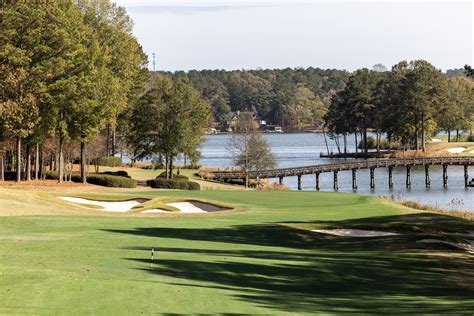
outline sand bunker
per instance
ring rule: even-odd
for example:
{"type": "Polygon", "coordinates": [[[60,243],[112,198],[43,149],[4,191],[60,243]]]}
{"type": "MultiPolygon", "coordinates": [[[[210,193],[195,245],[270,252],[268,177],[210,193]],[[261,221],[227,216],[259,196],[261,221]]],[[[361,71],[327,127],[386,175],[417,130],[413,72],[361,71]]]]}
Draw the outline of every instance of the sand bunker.
{"type": "Polygon", "coordinates": [[[441,142],[442,140],[437,138],[433,138],[432,140],[431,138],[431,142],[441,142]]]}
{"type": "MultiPolygon", "coordinates": [[[[102,201],[97,201],[80,198],[70,197],[60,197],[60,199],[70,202],[79,204],[83,204],[84,208],[88,205],[92,205],[101,207],[101,209],[96,209],[100,211],[113,212],[128,212],[133,210],[137,206],[145,201],[141,199],[114,202],[102,201]]],[[[179,209],[181,213],[203,213],[221,211],[226,209],[217,206],[206,203],[195,201],[188,201],[184,202],[179,202],[166,204],[179,209]]],[[[161,213],[171,213],[165,210],[159,209],[151,209],[145,211],[139,212],[144,214],[161,213]]]]}
{"type": "Polygon", "coordinates": [[[330,230],[310,230],[313,232],[338,236],[357,237],[372,237],[391,236],[400,235],[397,233],[378,231],[374,231],[355,229],[332,229],[330,230]]]}
{"type": "Polygon", "coordinates": [[[177,208],[183,213],[203,213],[221,211],[226,209],[210,204],[194,201],[188,201],[186,202],[182,202],[170,203],[167,205],[177,208]]]}
{"type": "Polygon", "coordinates": [[[157,209],[150,209],[152,210],[148,210],[140,212],[141,213],[146,214],[161,213],[170,213],[169,211],[157,209]]]}
{"type": "Polygon", "coordinates": [[[416,242],[421,243],[437,243],[449,245],[459,249],[461,249],[474,254],[474,241],[467,241],[463,243],[457,243],[446,241],[435,239],[423,239],[416,242]]]}
{"type": "Polygon", "coordinates": [[[450,153],[461,153],[465,151],[467,149],[462,147],[458,147],[456,148],[451,148],[447,150],[450,153]]]}
{"type": "Polygon", "coordinates": [[[60,197],[60,199],[73,203],[95,205],[103,208],[98,210],[102,211],[111,212],[127,212],[132,210],[135,206],[139,205],[143,202],[139,200],[134,200],[114,202],[97,201],[80,198],[70,197],[60,197]]]}

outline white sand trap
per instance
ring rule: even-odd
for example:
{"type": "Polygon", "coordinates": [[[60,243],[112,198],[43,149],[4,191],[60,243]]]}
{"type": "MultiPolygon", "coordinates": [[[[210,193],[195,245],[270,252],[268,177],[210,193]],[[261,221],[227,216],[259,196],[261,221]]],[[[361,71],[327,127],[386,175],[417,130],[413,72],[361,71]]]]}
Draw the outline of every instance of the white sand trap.
{"type": "Polygon", "coordinates": [[[432,137],[431,142],[441,142],[442,140],[437,138],[433,138],[432,137]]]}
{"type": "Polygon", "coordinates": [[[70,197],[60,197],[60,199],[70,202],[74,203],[83,204],[87,204],[99,206],[103,208],[99,211],[114,212],[127,212],[132,210],[136,206],[142,204],[136,200],[113,202],[97,201],[80,198],[70,197]]]}
{"type": "Polygon", "coordinates": [[[378,231],[374,231],[355,229],[332,229],[330,230],[312,230],[310,231],[319,233],[339,236],[356,237],[373,237],[390,236],[401,235],[397,233],[378,231]]]}
{"type": "Polygon", "coordinates": [[[435,239],[423,239],[416,242],[423,243],[439,243],[449,245],[459,249],[461,249],[474,254],[474,241],[467,241],[464,243],[457,243],[451,242],[435,239]]]}
{"type": "Polygon", "coordinates": [[[461,153],[465,151],[467,149],[462,147],[458,147],[456,148],[451,148],[447,150],[450,153],[461,153]]]}
{"type": "Polygon", "coordinates": [[[145,214],[160,213],[172,213],[170,212],[165,210],[155,209],[150,209],[152,210],[148,210],[140,212],[141,213],[145,214]]]}
{"type": "Polygon", "coordinates": [[[474,154],[474,150],[472,150],[468,153],[473,154],[474,154]]]}
{"type": "Polygon", "coordinates": [[[181,213],[203,213],[221,211],[225,209],[210,204],[194,201],[189,201],[187,202],[179,202],[166,204],[168,205],[179,209],[181,213]]]}

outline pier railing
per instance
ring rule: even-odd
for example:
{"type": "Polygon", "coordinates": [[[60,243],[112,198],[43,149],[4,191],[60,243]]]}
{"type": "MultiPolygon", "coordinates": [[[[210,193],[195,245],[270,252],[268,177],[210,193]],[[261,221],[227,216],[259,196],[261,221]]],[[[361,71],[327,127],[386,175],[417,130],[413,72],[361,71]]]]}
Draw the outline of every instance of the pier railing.
{"type": "MultiPolygon", "coordinates": [[[[337,171],[353,170],[353,187],[357,187],[355,181],[356,171],[360,169],[367,169],[371,170],[371,187],[375,187],[375,183],[373,180],[374,174],[373,170],[377,168],[387,168],[389,171],[390,181],[393,168],[402,166],[407,167],[407,187],[411,186],[410,175],[410,168],[413,166],[425,166],[427,185],[429,187],[429,166],[434,165],[439,165],[443,166],[443,177],[445,186],[447,186],[447,166],[454,165],[464,166],[466,187],[468,180],[467,167],[474,164],[474,157],[464,156],[459,157],[435,157],[401,158],[376,159],[370,160],[325,164],[299,167],[275,169],[245,172],[239,171],[209,171],[204,174],[207,177],[222,181],[233,179],[243,179],[247,178],[252,179],[275,178],[280,178],[280,184],[284,177],[294,176],[298,176],[298,188],[301,189],[301,175],[315,174],[317,179],[317,189],[319,189],[319,174],[330,172],[334,172],[335,182],[334,188],[337,189],[337,171]]],[[[388,184],[392,186],[392,181],[388,184]]]]}

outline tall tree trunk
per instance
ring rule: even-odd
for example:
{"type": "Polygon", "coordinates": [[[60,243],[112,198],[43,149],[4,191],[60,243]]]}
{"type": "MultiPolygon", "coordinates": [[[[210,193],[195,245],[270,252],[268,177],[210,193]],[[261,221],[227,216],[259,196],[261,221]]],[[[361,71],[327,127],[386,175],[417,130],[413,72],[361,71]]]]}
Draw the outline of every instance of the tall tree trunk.
{"type": "Polygon", "coordinates": [[[426,112],[422,111],[421,118],[422,124],[421,129],[422,127],[422,148],[423,154],[425,151],[425,113],[426,112]]]}
{"type": "Polygon", "coordinates": [[[363,134],[364,140],[364,148],[365,154],[368,154],[368,142],[367,131],[367,127],[364,127],[364,136],[363,134]]]}
{"type": "Polygon", "coordinates": [[[165,154],[165,178],[168,179],[169,179],[168,166],[168,154],[165,154]]]}
{"type": "Polygon", "coordinates": [[[31,173],[32,169],[31,162],[31,146],[28,144],[26,147],[26,181],[31,181],[31,173]]]}
{"type": "Polygon", "coordinates": [[[456,142],[459,142],[460,140],[459,133],[459,129],[456,129],[456,142]]]}
{"type": "Polygon", "coordinates": [[[112,128],[112,140],[111,149],[112,151],[111,156],[115,156],[116,152],[116,128],[114,125],[112,128]]]}
{"type": "Polygon", "coordinates": [[[40,145],[39,150],[39,178],[43,180],[44,180],[45,176],[44,167],[44,156],[43,145],[40,145]]]}
{"type": "Polygon", "coordinates": [[[376,133],[376,148],[378,154],[380,151],[380,134],[378,130],[376,133]]]}
{"type": "Polygon", "coordinates": [[[419,131],[418,126],[415,130],[415,149],[417,153],[419,149],[419,131]]]}
{"type": "Polygon", "coordinates": [[[50,156],[49,171],[52,172],[53,170],[53,151],[50,152],[50,156]]]}
{"type": "Polygon", "coordinates": [[[2,150],[0,153],[0,181],[4,181],[5,180],[4,171],[4,154],[2,150]]]}
{"type": "Polygon", "coordinates": [[[354,134],[355,138],[355,151],[357,155],[358,152],[358,143],[357,132],[356,130],[354,134]]]}
{"type": "Polygon", "coordinates": [[[451,130],[450,129],[446,132],[448,132],[448,142],[451,142],[451,130]]]}
{"type": "Polygon", "coordinates": [[[64,181],[64,137],[61,135],[60,134],[59,141],[59,162],[58,166],[59,172],[58,182],[61,183],[65,182],[64,181]]]}
{"type": "Polygon", "coordinates": [[[87,183],[86,173],[85,154],[85,143],[82,141],[81,140],[80,147],[80,173],[81,181],[83,184],[87,183]]]}
{"type": "Polygon", "coordinates": [[[108,122],[107,126],[106,131],[107,129],[106,136],[106,156],[110,156],[110,125],[108,122]]]}
{"type": "Polygon", "coordinates": [[[173,179],[173,158],[174,157],[170,156],[169,161],[169,179],[173,179]]]}
{"type": "Polygon", "coordinates": [[[39,146],[40,145],[36,144],[35,149],[35,180],[38,180],[39,172],[39,146]]]}
{"type": "Polygon", "coordinates": [[[344,148],[344,154],[347,155],[347,134],[345,133],[343,134],[344,148]]]}
{"type": "Polygon", "coordinates": [[[20,182],[21,180],[21,137],[17,136],[19,137],[16,137],[16,155],[17,153],[16,162],[16,182],[20,182]]]}
{"type": "Polygon", "coordinates": [[[326,134],[324,130],[323,129],[323,133],[326,147],[328,156],[330,155],[328,144],[326,134]]]}

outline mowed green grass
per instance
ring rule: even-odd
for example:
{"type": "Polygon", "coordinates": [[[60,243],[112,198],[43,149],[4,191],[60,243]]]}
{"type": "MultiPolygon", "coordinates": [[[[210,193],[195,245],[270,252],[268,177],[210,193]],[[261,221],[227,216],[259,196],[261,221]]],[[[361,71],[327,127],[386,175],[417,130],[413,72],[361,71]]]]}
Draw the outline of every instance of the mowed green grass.
{"type": "MultiPolygon", "coordinates": [[[[236,211],[218,214],[144,217],[40,216],[0,217],[0,314],[118,314],[199,313],[282,314],[297,313],[355,313],[373,314],[432,313],[471,314],[474,310],[473,256],[445,245],[415,243],[422,238],[459,238],[456,233],[474,230],[472,222],[441,215],[415,212],[383,202],[373,197],[334,193],[267,191],[138,192],[134,191],[119,191],[125,199],[163,197],[206,200],[236,207],[236,211]],[[308,230],[322,227],[383,229],[403,233],[399,236],[362,239],[321,235],[308,230]],[[152,247],[156,250],[154,262],[149,259],[152,247]]],[[[67,208],[66,203],[57,206],[67,208]]],[[[4,202],[0,207],[9,207],[4,202]]]]}

